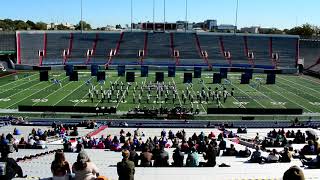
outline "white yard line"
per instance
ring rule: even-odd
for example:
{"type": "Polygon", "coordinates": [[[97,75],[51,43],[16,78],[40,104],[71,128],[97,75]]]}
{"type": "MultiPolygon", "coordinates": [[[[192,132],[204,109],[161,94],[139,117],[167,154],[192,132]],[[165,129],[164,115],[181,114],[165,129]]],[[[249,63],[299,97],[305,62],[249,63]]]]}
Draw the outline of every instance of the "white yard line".
{"type": "MultiPolygon", "coordinates": [[[[288,80],[284,78],[279,77],[279,78],[291,83],[295,84],[304,88],[306,88],[319,94],[320,97],[320,92],[306,86],[304,86],[293,81],[288,80]]],[[[301,90],[304,92],[304,90],[300,88],[295,88],[301,90]]],[[[282,83],[282,84],[290,85],[289,86],[291,85],[284,83],[282,83]]],[[[315,97],[315,98],[320,99],[320,98],[315,97]]],[[[281,83],[280,81],[279,83],[281,83]]]]}
{"type": "Polygon", "coordinates": [[[272,91],[286,99],[291,102],[309,111],[312,113],[314,112],[305,107],[293,101],[292,101],[288,98],[284,96],[280,93],[276,92],[278,91],[271,90],[273,89],[266,87],[268,86],[263,86],[266,88],[272,91]]]}
{"type": "MultiPolygon", "coordinates": [[[[37,81],[36,80],[32,80],[27,82],[26,82],[13,87],[8,89],[3,90],[5,91],[0,92],[0,94],[5,93],[11,90],[13,90],[17,91],[17,90],[19,91],[11,95],[13,95],[18,94],[20,89],[16,89],[17,87],[22,86],[33,81],[37,81]]],[[[37,84],[39,84],[38,82],[37,84]]]]}
{"type": "MultiPolygon", "coordinates": [[[[21,79],[19,79],[18,80],[5,84],[0,86],[0,88],[4,86],[11,85],[9,84],[15,83],[24,79],[29,78],[38,74],[35,74],[21,79]]],[[[32,80],[28,81],[29,82],[32,80]]],[[[20,86],[19,84],[18,86],[20,86]]],[[[25,84],[25,83],[24,82],[24,84],[25,84]]]]}
{"type": "MultiPolygon", "coordinates": [[[[30,95],[15,103],[5,108],[5,109],[9,109],[8,108],[13,106],[14,105],[19,103],[32,96],[44,90],[45,89],[46,89],[56,84],[50,84],[50,85],[43,88],[30,95]]],[[[67,78],[66,76],[64,79],[61,80],[63,80],[67,78]]]]}
{"type": "MultiPolygon", "coordinates": [[[[76,88],[68,94],[63,98],[61,98],[58,102],[53,105],[54,106],[55,106],[63,100],[65,99],[69,96],[80,88],[86,84],[84,82],[83,84],[76,88]]],[[[93,77],[90,79],[91,80],[93,77]]]]}
{"type": "Polygon", "coordinates": [[[315,83],[320,84],[320,82],[312,79],[310,78],[306,78],[309,76],[300,76],[301,78],[307,80],[307,81],[315,83]]]}
{"type": "Polygon", "coordinates": [[[245,94],[249,97],[256,102],[261,106],[264,108],[267,108],[265,106],[255,99],[250,96],[249,94],[242,90],[240,90],[242,89],[232,84],[231,85],[241,91],[241,92],[245,94]]]}
{"type": "Polygon", "coordinates": [[[15,95],[23,93],[25,91],[33,89],[31,88],[38,85],[44,82],[40,82],[38,83],[33,85],[23,90],[13,94],[7,97],[8,98],[15,96],[15,95]]]}
{"type": "MultiPolygon", "coordinates": [[[[182,106],[182,105],[179,94],[179,91],[177,89],[177,94],[180,105],[181,108],[182,106]]],[[[176,83],[173,77],[172,76],[172,81],[174,84],[176,88],[176,83]]]]}
{"type": "MultiPolygon", "coordinates": [[[[67,84],[56,91],[53,92],[49,94],[45,97],[42,99],[48,99],[49,101],[48,97],[52,95],[53,94],[54,94],[59,91],[63,89],[63,88],[67,86],[72,82],[67,83],[67,84]]],[[[31,105],[34,106],[38,104],[39,103],[41,102],[37,102],[31,105]]]]}
{"type": "MultiPolygon", "coordinates": [[[[248,86],[257,92],[258,92],[264,96],[269,99],[273,102],[278,102],[274,100],[273,99],[266,95],[262,92],[255,89],[249,85],[248,86]]],[[[287,109],[285,106],[280,104],[280,106],[281,106],[285,109],[287,109]]]]}

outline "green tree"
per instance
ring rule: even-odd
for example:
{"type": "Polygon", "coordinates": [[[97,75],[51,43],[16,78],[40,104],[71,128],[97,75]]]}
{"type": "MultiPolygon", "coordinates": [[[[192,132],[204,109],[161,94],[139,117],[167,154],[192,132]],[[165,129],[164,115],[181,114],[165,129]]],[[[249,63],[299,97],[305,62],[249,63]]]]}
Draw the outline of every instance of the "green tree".
{"type": "Polygon", "coordinates": [[[14,22],[15,30],[27,30],[29,26],[27,23],[21,20],[15,20],[14,22]]]}
{"type": "Polygon", "coordinates": [[[122,29],[121,25],[119,24],[118,24],[114,27],[117,29],[122,29]]]}
{"type": "Polygon", "coordinates": [[[81,30],[81,29],[83,25],[83,30],[92,30],[91,25],[84,21],[80,21],[75,27],[76,30],[81,30]]]}
{"type": "Polygon", "coordinates": [[[68,30],[70,29],[66,26],[62,24],[58,24],[60,25],[57,25],[57,29],[60,30],[68,30]]]}
{"type": "Polygon", "coordinates": [[[305,37],[312,37],[316,32],[314,28],[315,27],[313,27],[309,24],[303,24],[302,26],[298,26],[293,28],[288,31],[288,34],[295,35],[299,35],[305,37]]]}
{"type": "Polygon", "coordinates": [[[35,30],[47,30],[47,24],[43,22],[37,22],[35,26],[35,30]]]}
{"type": "Polygon", "coordinates": [[[33,21],[29,20],[25,22],[29,25],[29,26],[31,29],[35,29],[36,24],[33,22],[33,21]]]}

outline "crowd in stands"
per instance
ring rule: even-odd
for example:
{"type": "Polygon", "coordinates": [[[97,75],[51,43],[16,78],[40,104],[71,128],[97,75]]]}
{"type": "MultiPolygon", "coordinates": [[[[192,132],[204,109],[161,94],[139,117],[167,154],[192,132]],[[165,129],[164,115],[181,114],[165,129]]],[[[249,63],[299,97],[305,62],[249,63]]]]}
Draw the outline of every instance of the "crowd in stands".
{"type": "MultiPolygon", "coordinates": [[[[77,134],[77,127],[82,126],[92,128],[96,126],[95,121],[83,122],[79,125],[65,125],[53,123],[52,129],[44,131],[33,129],[32,130],[26,143],[22,137],[17,146],[13,135],[18,135],[22,133],[16,128],[12,134],[1,135],[1,144],[0,148],[2,155],[0,162],[9,162],[5,168],[12,168],[12,173],[8,170],[6,176],[10,176],[9,179],[17,175],[23,177],[22,169],[16,164],[15,160],[8,158],[8,154],[18,150],[21,145],[35,144],[39,145],[37,141],[46,141],[48,137],[59,135],[60,137],[64,138],[64,151],[57,151],[51,166],[52,175],[58,179],[61,177],[70,177],[71,172],[75,174],[75,179],[103,179],[106,177],[99,177],[99,171],[95,164],[91,162],[84,150],[88,148],[103,149],[109,149],[113,151],[122,152],[123,160],[117,164],[117,170],[119,175],[119,179],[134,179],[135,167],[170,167],[212,167],[216,166],[216,157],[222,153],[222,156],[232,156],[236,157],[249,158],[248,162],[253,163],[273,163],[280,162],[285,163],[290,162],[294,158],[300,158],[303,165],[312,168],[320,168],[320,155],[317,141],[318,137],[312,132],[306,132],[305,139],[308,143],[298,152],[293,151],[292,144],[294,141],[290,140],[282,146],[285,148],[280,153],[274,148],[266,157],[261,154],[265,147],[262,140],[261,144],[256,146],[253,152],[248,148],[238,151],[232,143],[228,148],[225,138],[236,138],[238,135],[230,131],[224,130],[216,136],[214,132],[207,134],[201,132],[200,134],[194,133],[191,137],[187,138],[185,130],[175,132],[162,130],[159,137],[155,136],[154,138],[148,137],[138,128],[133,133],[125,131],[121,129],[118,136],[113,136],[109,135],[96,138],[87,136],[76,139],[76,146],[74,149],[71,142],[65,135],[77,134]],[[64,152],[75,152],[79,153],[76,162],[71,166],[65,158],[64,152]],[[169,164],[170,155],[164,148],[174,148],[172,156],[173,162],[169,164]],[[308,154],[317,155],[314,159],[303,156],[308,154]],[[200,162],[200,156],[203,156],[204,162],[200,162]]],[[[305,136],[299,131],[296,132],[290,131],[285,132],[283,129],[278,131],[274,130],[268,133],[268,138],[284,142],[286,138],[297,138],[305,136]]],[[[222,163],[220,166],[229,166],[222,163]]],[[[294,171],[289,169],[288,171],[294,171]]]]}

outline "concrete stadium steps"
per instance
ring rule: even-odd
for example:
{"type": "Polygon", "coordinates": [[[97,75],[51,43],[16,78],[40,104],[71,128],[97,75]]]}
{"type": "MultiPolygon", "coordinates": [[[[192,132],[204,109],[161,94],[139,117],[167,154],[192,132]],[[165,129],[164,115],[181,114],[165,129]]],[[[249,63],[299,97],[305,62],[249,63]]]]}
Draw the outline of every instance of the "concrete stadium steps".
{"type": "Polygon", "coordinates": [[[106,64],[108,61],[110,54],[111,49],[116,49],[118,42],[120,38],[120,32],[113,32],[111,33],[99,33],[98,35],[98,39],[95,50],[94,55],[91,60],[90,63],[95,64],[106,64]]]}
{"type": "Polygon", "coordinates": [[[96,34],[94,33],[73,33],[73,43],[72,48],[70,53],[70,57],[68,59],[67,63],[71,64],[75,63],[76,64],[85,64],[87,60],[87,58],[86,54],[88,49],[92,49],[93,47],[94,42],[96,38],[96,34]]]}
{"type": "Polygon", "coordinates": [[[224,46],[225,51],[228,52],[228,50],[231,54],[231,62],[233,66],[237,64],[243,65],[248,64],[249,64],[248,58],[245,52],[245,48],[244,37],[242,36],[232,35],[228,35],[230,36],[223,36],[222,39],[224,46]]]}
{"type": "Polygon", "coordinates": [[[168,59],[172,58],[173,53],[171,49],[170,33],[149,33],[148,36],[148,43],[146,55],[146,59],[151,58],[168,59]]]}
{"type": "MultiPolygon", "coordinates": [[[[301,162],[297,159],[295,159],[290,163],[264,164],[245,163],[249,158],[237,158],[233,157],[219,156],[217,159],[217,165],[213,168],[190,168],[186,167],[182,168],[176,168],[172,167],[166,168],[148,168],[136,167],[135,179],[143,180],[152,179],[158,180],[163,179],[175,179],[177,178],[189,180],[198,179],[208,180],[217,179],[221,180],[250,179],[281,179],[284,172],[290,167],[294,165],[301,166],[301,162]],[[226,168],[217,167],[218,165],[223,163],[230,165],[232,167],[226,168]]],[[[114,180],[118,179],[116,168],[116,163],[121,161],[121,153],[97,149],[85,149],[90,158],[97,166],[100,170],[100,175],[103,175],[114,180]]],[[[52,176],[50,169],[51,163],[54,158],[54,153],[29,160],[18,162],[25,174],[31,177],[44,179],[52,176]]],[[[220,131],[216,128],[206,129],[185,129],[188,138],[195,132],[199,134],[202,130],[206,135],[212,131],[217,135],[220,131]]],[[[320,173],[320,169],[303,169],[306,179],[316,179],[320,173]]],[[[121,128],[106,128],[95,136],[98,137],[109,134],[113,136],[119,134],[121,128]]],[[[160,136],[161,128],[140,128],[140,132],[144,132],[148,136],[160,136]]],[[[248,129],[248,136],[253,137],[257,131],[262,136],[273,129],[271,128],[248,129]]],[[[71,165],[76,161],[77,153],[65,153],[66,159],[71,165]]],[[[232,142],[232,139],[226,139],[227,147],[230,147],[230,143],[234,144],[237,150],[241,150],[245,149],[245,146],[232,142]]],[[[174,148],[166,149],[170,155],[169,163],[173,162],[172,157],[174,148]]],[[[133,131],[137,128],[122,128],[125,132],[130,131],[133,135],[133,131]]],[[[175,133],[182,128],[171,128],[174,133],[175,133]]],[[[200,161],[204,161],[203,156],[199,154],[200,161]]],[[[297,129],[289,128],[285,130],[295,130],[297,129]]],[[[267,156],[269,153],[263,153],[263,156],[267,156]]],[[[24,151],[25,155],[29,153],[29,151],[24,151]]],[[[302,133],[307,129],[301,129],[302,133]]],[[[165,128],[168,134],[169,129],[165,128]]],[[[320,130],[316,132],[320,135],[320,130]]],[[[185,154],[185,161],[187,157],[185,154]]]]}
{"type": "Polygon", "coordinates": [[[300,40],[300,58],[303,58],[304,60],[304,68],[306,68],[310,67],[310,66],[315,64],[320,57],[320,40],[315,41],[313,40],[300,40]]]}
{"type": "Polygon", "coordinates": [[[261,65],[272,66],[271,59],[271,57],[269,49],[269,44],[270,38],[266,37],[260,37],[248,36],[247,39],[248,51],[254,53],[254,61],[255,65],[261,65]]]}
{"type": "Polygon", "coordinates": [[[16,49],[16,34],[13,32],[0,32],[0,51],[15,51],[16,49]]]}
{"type": "Polygon", "coordinates": [[[119,58],[122,59],[127,59],[125,58],[132,59],[138,59],[138,54],[139,50],[143,50],[144,48],[144,44],[146,32],[134,32],[132,33],[128,32],[124,32],[123,37],[120,43],[120,47],[117,53],[118,54],[111,59],[115,60],[119,58]]]}
{"type": "MultiPolygon", "coordinates": [[[[179,59],[200,59],[201,61],[202,57],[200,55],[200,53],[197,48],[196,40],[195,35],[194,33],[174,33],[173,38],[174,49],[179,51],[179,55],[180,55],[179,59]]],[[[183,64],[182,60],[181,63],[182,64],[183,64]]]]}
{"type": "Polygon", "coordinates": [[[22,64],[33,65],[39,65],[39,56],[38,51],[44,49],[44,34],[42,33],[37,32],[31,33],[26,33],[20,32],[20,36],[21,40],[20,47],[21,51],[20,54],[21,58],[21,62],[22,64]]]}
{"type": "Polygon", "coordinates": [[[278,66],[282,68],[295,68],[295,62],[294,64],[297,54],[296,50],[297,48],[297,39],[291,38],[286,38],[286,39],[274,37],[272,39],[272,43],[273,53],[278,53],[279,55],[278,66]]]}
{"type": "Polygon", "coordinates": [[[222,54],[220,45],[219,36],[204,34],[198,34],[198,39],[199,37],[200,44],[202,51],[207,51],[208,55],[208,60],[210,64],[214,66],[217,65],[227,65],[229,63],[227,61],[222,54]]]}
{"type": "Polygon", "coordinates": [[[64,50],[69,48],[70,34],[64,33],[48,33],[46,34],[47,38],[47,43],[46,48],[47,46],[46,56],[43,61],[43,65],[59,65],[63,64],[63,52],[64,50]]]}

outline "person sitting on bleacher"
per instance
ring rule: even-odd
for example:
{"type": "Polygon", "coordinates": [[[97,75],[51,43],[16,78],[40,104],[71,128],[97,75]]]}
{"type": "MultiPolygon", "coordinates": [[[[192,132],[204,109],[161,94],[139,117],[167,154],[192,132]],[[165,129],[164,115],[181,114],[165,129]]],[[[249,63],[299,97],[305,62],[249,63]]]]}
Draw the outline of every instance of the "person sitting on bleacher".
{"type": "Polygon", "coordinates": [[[212,143],[211,142],[208,146],[207,150],[206,151],[203,155],[204,159],[208,161],[205,164],[206,167],[214,167],[216,164],[216,157],[218,154],[218,150],[215,146],[214,148],[214,144],[212,143]]]}
{"type": "Polygon", "coordinates": [[[13,135],[21,135],[21,131],[19,129],[15,128],[14,129],[13,135]]]}
{"type": "Polygon", "coordinates": [[[19,142],[18,144],[18,148],[22,149],[26,148],[27,144],[27,143],[24,139],[24,137],[22,137],[19,142]]]}
{"type": "Polygon", "coordinates": [[[245,158],[250,157],[251,153],[251,152],[247,146],[245,149],[246,150],[240,150],[238,154],[238,157],[242,157],[245,158]]]}
{"type": "Polygon", "coordinates": [[[140,155],[140,162],[141,160],[140,166],[143,167],[151,167],[152,165],[152,161],[153,155],[150,151],[149,153],[149,148],[146,146],[144,146],[143,150],[142,148],[142,153],[140,155]]]}
{"type": "Polygon", "coordinates": [[[267,163],[277,163],[278,162],[280,158],[278,152],[277,153],[276,149],[273,149],[270,153],[265,160],[266,160],[267,163]]]}
{"type": "Polygon", "coordinates": [[[64,151],[57,151],[55,155],[54,161],[51,164],[51,171],[53,175],[53,180],[65,180],[69,179],[69,175],[71,174],[70,166],[68,162],[67,160],[66,162],[65,156],[63,152],[64,151]]]}
{"type": "Polygon", "coordinates": [[[320,154],[318,154],[315,159],[312,159],[308,160],[302,159],[301,161],[304,166],[308,166],[310,168],[315,169],[319,169],[320,167],[320,154]]]}
{"type": "Polygon", "coordinates": [[[309,140],[307,145],[304,146],[301,150],[301,154],[306,155],[316,155],[317,151],[317,148],[315,146],[313,141],[311,140],[309,140]]]}
{"type": "Polygon", "coordinates": [[[280,152],[280,162],[288,163],[291,162],[292,156],[291,152],[289,150],[286,146],[284,149],[284,151],[280,152]]]}
{"type": "Polygon", "coordinates": [[[71,142],[66,139],[65,138],[63,145],[64,149],[62,150],[65,152],[73,152],[72,146],[71,142]]]}
{"type": "Polygon", "coordinates": [[[99,177],[99,171],[95,164],[92,162],[90,160],[88,156],[85,152],[86,151],[82,151],[78,154],[77,159],[77,161],[73,164],[72,169],[72,171],[75,175],[74,179],[77,180],[95,180],[98,175],[99,177]]]}
{"type": "Polygon", "coordinates": [[[184,153],[182,152],[180,147],[177,147],[174,151],[173,156],[172,154],[173,161],[172,165],[175,167],[183,167],[184,163],[184,153]]]}
{"type": "Polygon", "coordinates": [[[190,149],[190,153],[189,151],[188,156],[186,162],[186,166],[189,167],[198,167],[199,165],[199,159],[197,151],[196,153],[196,149],[197,148],[193,147],[190,149]]]}
{"type": "Polygon", "coordinates": [[[249,162],[256,163],[261,163],[262,159],[261,152],[259,146],[257,146],[256,145],[255,150],[252,154],[250,159],[249,162]]]}
{"type": "Polygon", "coordinates": [[[219,144],[219,149],[221,150],[225,150],[226,148],[226,142],[222,137],[219,144]]]}
{"type": "Polygon", "coordinates": [[[9,146],[7,145],[2,145],[1,149],[0,168],[0,179],[3,180],[10,180],[14,178],[17,174],[18,177],[24,178],[27,176],[23,176],[23,172],[22,169],[16,162],[13,158],[10,158],[8,157],[9,153],[12,153],[9,146]]]}
{"type": "Polygon", "coordinates": [[[238,155],[238,151],[235,149],[234,144],[230,144],[230,148],[225,148],[227,149],[223,152],[223,156],[237,156],[238,155]]]}
{"type": "Polygon", "coordinates": [[[283,176],[283,180],[305,180],[304,174],[302,170],[298,167],[297,166],[293,166],[291,167],[285,172],[283,176]]]}
{"type": "Polygon", "coordinates": [[[168,152],[164,150],[164,145],[162,144],[160,144],[159,149],[159,151],[155,151],[157,152],[153,154],[154,160],[154,166],[157,167],[168,167],[169,165],[169,161],[168,163],[169,157],[169,156],[168,152]]]}

